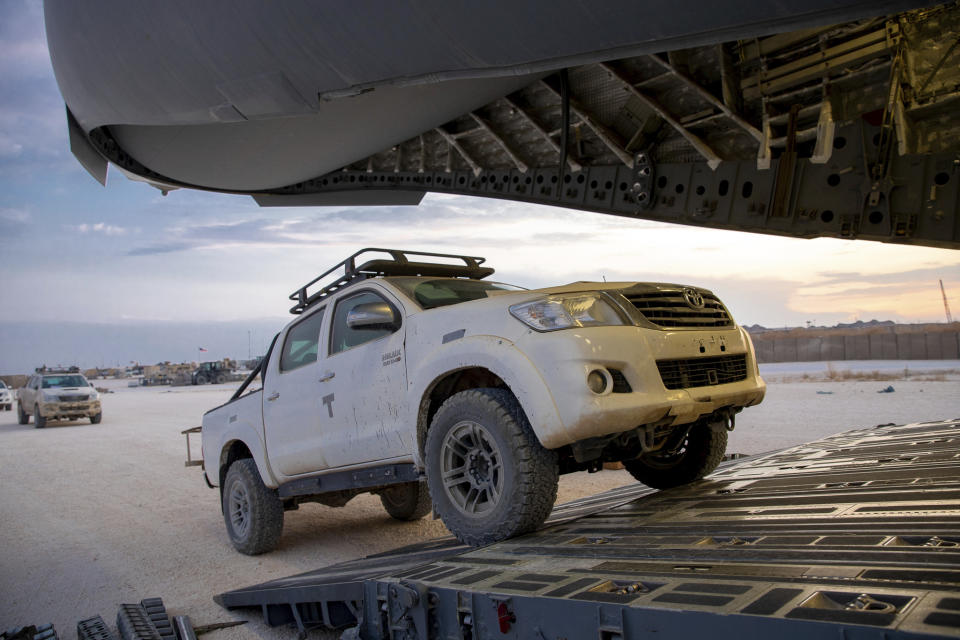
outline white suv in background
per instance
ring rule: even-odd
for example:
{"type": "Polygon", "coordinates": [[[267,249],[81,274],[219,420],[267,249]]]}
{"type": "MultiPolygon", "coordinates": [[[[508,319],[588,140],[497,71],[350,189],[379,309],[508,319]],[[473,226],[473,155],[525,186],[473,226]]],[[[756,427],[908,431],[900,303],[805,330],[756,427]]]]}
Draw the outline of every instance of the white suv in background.
{"type": "Polygon", "coordinates": [[[13,410],[14,392],[12,388],[8,387],[4,381],[0,379],[0,409],[7,411],[13,410]]]}

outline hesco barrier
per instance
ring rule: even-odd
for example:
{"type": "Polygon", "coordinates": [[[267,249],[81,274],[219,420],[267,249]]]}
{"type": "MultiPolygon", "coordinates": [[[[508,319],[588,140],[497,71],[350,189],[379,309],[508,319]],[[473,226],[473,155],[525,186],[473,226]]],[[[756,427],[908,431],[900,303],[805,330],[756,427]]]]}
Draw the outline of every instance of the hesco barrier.
{"type": "Polygon", "coordinates": [[[216,598],[225,608],[259,606],[269,624],[296,624],[302,632],[315,626],[352,627],[343,637],[371,639],[484,638],[560,639],[697,638],[742,640],[746,638],[915,640],[960,637],[960,420],[856,430],[783,451],[736,461],[700,482],[659,493],[636,484],[556,510],[581,517],[555,518],[535,533],[474,550],[437,541],[227,593],[216,598]]]}
{"type": "Polygon", "coordinates": [[[797,329],[781,332],[776,330],[750,334],[760,363],[780,362],[860,360],[943,360],[960,359],[960,330],[916,332],[898,331],[896,327],[856,332],[841,329],[832,334],[825,330],[809,330],[797,329]],[[803,335],[807,332],[814,335],[803,335]]]}

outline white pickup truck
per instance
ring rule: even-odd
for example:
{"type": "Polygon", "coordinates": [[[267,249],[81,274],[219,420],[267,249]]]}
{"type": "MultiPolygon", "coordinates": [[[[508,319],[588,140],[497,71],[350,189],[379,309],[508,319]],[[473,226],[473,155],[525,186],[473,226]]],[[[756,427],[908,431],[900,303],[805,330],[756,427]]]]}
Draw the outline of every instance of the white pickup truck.
{"type": "Polygon", "coordinates": [[[102,421],[102,411],[99,393],[83,375],[75,371],[63,372],[37,371],[19,391],[17,406],[19,424],[24,425],[33,417],[36,428],[44,428],[49,420],[76,420],[87,417],[93,425],[102,421]]]}
{"type": "Polygon", "coordinates": [[[278,334],[261,364],[229,402],[204,414],[202,426],[203,459],[207,483],[221,488],[221,504],[230,541],[242,553],[257,554],[277,547],[285,512],[308,500],[340,507],[360,492],[377,492],[391,517],[410,520],[434,511],[461,541],[477,546],[536,529],[552,510],[560,473],[601,469],[603,462],[620,461],[642,483],[661,488],[688,483],[709,474],[722,459],[735,413],[762,400],[765,392],[750,340],[713,293],[700,288],[673,284],[583,282],[532,291],[484,279],[493,273],[482,258],[382,249],[364,249],[291,294],[297,318],[278,334]],[[358,256],[374,255],[361,264],[358,256]]]}

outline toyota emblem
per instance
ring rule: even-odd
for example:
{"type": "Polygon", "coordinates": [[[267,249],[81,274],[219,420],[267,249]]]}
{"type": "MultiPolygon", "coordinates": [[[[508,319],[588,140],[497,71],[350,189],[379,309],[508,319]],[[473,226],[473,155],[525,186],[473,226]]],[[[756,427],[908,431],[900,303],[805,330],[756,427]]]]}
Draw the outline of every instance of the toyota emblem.
{"type": "Polygon", "coordinates": [[[691,288],[685,288],[683,291],[683,296],[688,306],[694,309],[700,309],[704,308],[704,299],[702,294],[691,288]]]}

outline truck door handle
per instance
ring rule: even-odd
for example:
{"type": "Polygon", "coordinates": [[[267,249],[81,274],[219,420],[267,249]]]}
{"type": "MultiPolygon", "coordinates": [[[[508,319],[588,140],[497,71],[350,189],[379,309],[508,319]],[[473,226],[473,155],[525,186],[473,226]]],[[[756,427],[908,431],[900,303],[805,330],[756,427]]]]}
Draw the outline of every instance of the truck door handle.
{"type": "Polygon", "coordinates": [[[321,382],[325,382],[330,380],[334,378],[335,376],[335,372],[326,371],[324,374],[319,380],[321,382]]]}
{"type": "Polygon", "coordinates": [[[269,401],[273,401],[279,398],[280,395],[279,392],[275,392],[266,398],[269,401]]]}

